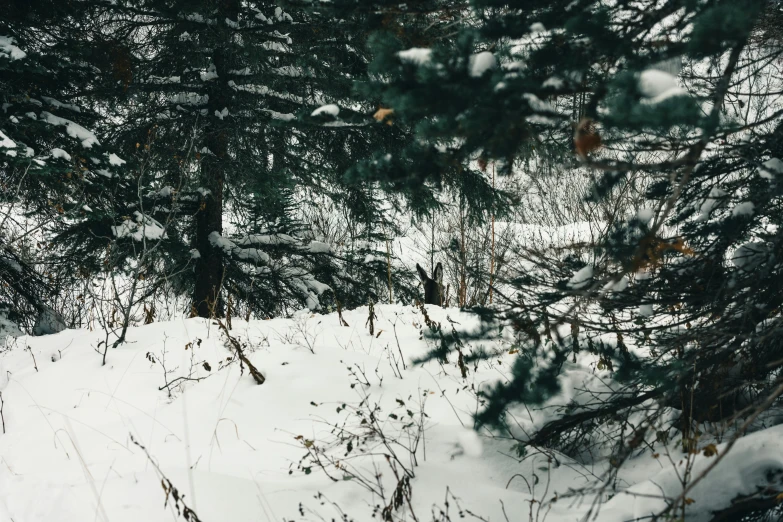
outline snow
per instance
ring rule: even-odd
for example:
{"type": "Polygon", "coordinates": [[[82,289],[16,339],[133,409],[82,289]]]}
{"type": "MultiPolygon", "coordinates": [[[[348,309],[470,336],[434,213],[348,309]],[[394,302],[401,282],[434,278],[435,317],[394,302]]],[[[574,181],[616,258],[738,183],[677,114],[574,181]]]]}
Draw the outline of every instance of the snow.
{"type": "Polygon", "coordinates": [[[483,450],[483,444],[481,438],[474,430],[468,429],[464,429],[457,435],[458,443],[466,456],[476,458],[481,457],[483,450]]]}
{"type": "Polygon", "coordinates": [[[154,195],[159,197],[166,198],[170,197],[174,194],[176,193],[176,189],[174,187],[170,186],[166,186],[155,192],[153,193],[154,195]]]}
{"type": "Polygon", "coordinates": [[[261,109],[262,112],[266,112],[268,114],[274,119],[282,121],[292,121],[296,119],[295,115],[291,113],[282,113],[269,109],[261,109]]]}
{"type": "Polygon", "coordinates": [[[181,82],[181,76],[174,76],[164,77],[153,75],[149,76],[149,83],[157,84],[162,85],[173,84],[177,84],[181,82]]]}
{"type": "Polygon", "coordinates": [[[4,55],[12,61],[18,60],[22,59],[26,57],[26,53],[19,48],[15,45],[15,40],[10,37],[0,35],[0,56],[4,55]]]}
{"type": "Polygon", "coordinates": [[[206,72],[201,72],[200,77],[202,81],[209,81],[219,78],[214,64],[210,64],[206,72]]]}
{"type": "MultiPolygon", "coordinates": [[[[777,426],[741,438],[736,445],[711,472],[688,493],[688,498],[692,500],[686,507],[685,518],[688,522],[705,522],[712,520],[711,511],[718,511],[729,507],[733,499],[739,496],[750,496],[768,488],[780,488],[779,476],[783,473],[783,426],[777,426]]],[[[665,508],[667,499],[677,498],[682,489],[679,475],[683,470],[682,462],[677,469],[666,468],[622,492],[608,502],[601,510],[602,520],[637,520],[646,519],[665,508]]],[[[716,457],[698,454],[689,475],[697,478],[709,466],[713,465],[716,457]]],[[[722,455],[726,447],[725,443],[716,445],[717,455],[722,455]]]]}
{"type": "Polygon", "coordinates": [[[637,219],[643,223],[647,223],[652,220],[655,214],[655,210],[651,208],[641,208],[637,213],[637,219]]]}
{"type": "Polygon", "coordinates": [[[755,210],[755,206],[752,202],[746,201],[738,204],[733,208],[731,212],[732,216],[752,216],[755,210]]]}
{"type": "Polygon", "coordinates": [[[772,158],[762,163],[760,170],[759,171],[759,175],[763,178],[767,179],[774,180],[778,174],[783,173],[783,161],[777,158],[772,158]]]}
{"type": "Polygon", "coordinates": [[[67,327],[61,316],[56,312],[50,308],[46,307],[38,316],[33,328],[33,335],[49,335],[61,332],[67,328],[67,327]]]}
{"type": "Polygon", "coordinates": [[[198,23],[204,23],[207,25],[216,25],[217,21],[214,19],[205,19],[201,14],[197,13],[192,13],[184,17],[186,20],[198,23]]]}
{"type": "Polygon", "coordinates": [[[581,289],[588,286],[591,282],[594,274],[593,265],[587,265],[576,272],[575,272],[567,284],[568,287],[574,289],[581,289]]]}
{"type": "Polygon", "coordinates": [[[546,80],[542,83],[542,87],[546,88],[549,87],[556,89],[562,89],[565,84],[564,80],[556,76],[552,76],[546,80]]]}
{"type": "Polygon", "coordinates": [[[541,23],[540,22],[536,22],[532,24],[531,23],[530,29],[529,27],[531,33],[536,33],[545,32],[546,30],[545,26],[541,23]]]}
{"type": "Polygon", "coordinates": [[[768,259],[770,253],[769,248],[766,243],[760,242],[749,242],[742,245],[734,251],[731,260],[735,266],[743,270],[752,271],[768,259]]]}
{"type": "Polygon", "coordinates": [[[200,95],[196,93],[180,93],[173,95],[169,98],[170,103],[177,105],[181,105],[198,106],[207,104],[209,100],[209,95],[200,95]]]}
{"type": "Polygon", "coordinates": [[[277,75],[291,77],[301,77],[303,72],[301,68],[296,66],[287,66],[283,66],[272,69],[269,71],[277,75]]]}
{"type": "Polygon", "coordinates": [[[287,52],[288,49],[283,43],[274,41],[263,42],[265,43],[262,46],[265,50],[281,52],[282,53],[287,52]]]}
{"type": "Polygon", "coordinates": [[[480,77],[487,71],[496,67],[497,61],[494,55],[489,50],[470,56],[469,63],[469,69],[471,77],[480,77]]]}
{"type": "Polygon", "coordinates": [[[109,156],[109,162],[111,165],[120,166],[126,163],[126,161],[120,158],[116,155],[116,154],[112,153],[109,156]]]}
{"type": "Polygon", "coordinates": [[[23,335],[23,334],[18,325],[8,317],[8,311],[4,308],[0,308],[0,346],[5,345],[7,337],[18,337],[23,335]]]}
{"type": "Polygon", "coordinates": [[[66,161],[70,161],[71,159],[71,155],[69,154],[64,150],[60,148],[54,148],[51,150],[51,154],[53,158],[62,158],[66,160],[66,161]]]}
{"type": "Polygon", "coordinates": [[[268,263],[270,259],[269,255],[259,249],[253,248],[241,248],[235,243],[229,239],[221,236],[218,232],[214,231],[209,234],[208,238],[211,244],[217,248],[219,248],[229,254],[233,254],[240,259],[259,263],[268,263]]]}
{"type": "Polygon", "coordinates": [[[167,237],[164,227],[157,221],[147,216],[143,216],[139,211],[134,211],[134,220],[126,219],[118,226],[112,226],[112,231],[116,238],[122,238],[130,237],[134,240],[139,242],[145,239],[158,240],[167,237]]]}
{"type": "Polygon", "coordinates": [[[421,66],[430,63],[432,50],[427,48],[411,48],[397,53],[400,58],[403,62],[410,63],[421,66]]]}
{"type": "Polygon", "coordinates": [[[627,288],[629,283],[629,279],[627,276],[623,275],[620,279],[615,282],[609,281],[604,287],[604,291],[610,291],[619,292],[623,291],[627,288]]]}
{"type": "Polygon", "coordinates": [[[94,133],[77,124],[72,121],[54,115],[46,111],[41,111],[41,119],[52,125],[61,126],[65,126],[67,135],[79,140],[84,148],[90,148],[95,144],[100,144],[94,133]]]}
{"type": "Polygon", "coordinates": [[[324,114],[330,115],[334,117],[338,116],[340,109],[337,105],[333,104],[329,104],[318,108],[311,113],[311,116],[318,116],[324,114]]]}
{"type": "Polygon", "coordinates": [[[679,85],[675,76],[666,72],[656,69],[649,69],[642,72],[639,76],[638,84],[639,92],[647,98],[646,103],[658,103],[673,96],[687,95],[687,91],[679,85]]]}
{"type": "MultiPolygon", "coordinates": [[[[477,408],[476,390],[506,379],[517,358],[510,338],[495,337],[481,345],[498,353],[493,361],[470,367],[469,379],[463,379],[455,361],[412,364],[430,349],[421,312],[405,305],[375,305],[375,332],[366,330],[367,307],[342,312],[348,326],[342,326],[336,314],[321,315],[302,310],[289,319],[243,321],[235,317],[231,334],[245,344],[245,354],[267,380],[260,386],[232,359],[233,351],[214,321],[195,318],[130,327],[127,342],[106,352],[107,365],[101,366],[103,331],[67,330],[43,338],[18,336],[0,351],[0,389],[3,395],[6,432],[0,435],[0,520],[78,522],[89,520],[165,522],[177,519],[172,497],[166,506],[158,468],[202,520],[248,522],[262,520],[343,520],[335,505],[353,520],[374,520],[375,506],[388,503],[396,481],[384,455],[392,451],[413,471],[411,503],[418,520],[433,509],[443,509],[447,488],[459,500],[459,511],[469,510],[487,520],[527,520],[531,503],[566,495],[573,489],[601,485],[594,480],[612,466],[602,459],[586,466],[559,453],[554,461],[538,451],[518,461],[514,456],[514,441],[486,430],[474,431],[471,415],[477,408]],[[420,421],[422,429],[415,460],[397,444],[388,448],[368,428],[369,410],[376,407],[374,417],[385,434],[407,444],[420,421]],[[305,457],[313,449],[341,464],[326,468],[336,481],[305,457]],[[387,498],[372,495],[359,484],[360,477],[378,478],[387,498]],[[350,454],[339,437],[356,433],[350,454]]],[[[745,436],[688,495],[687,520],[709,520],[709,510],[725,508],[733,497],[780,485],[773,482],[783,468],[783,425],[745,436]]],[[[683,470],[677,440],[666,447],[656,443],[655,452],[672,453],[672,463],[643,450],[623,467],[599,514],[601,522],[623,522],[658,512],[683,491],[677,477],[683,470]]],[[[599,389],[607,373],[591,370],[586,360],[597,357],[583,351],[579,363],[567,362],[561,379],[564,389],[552,404],[582,404],[594,397],[583,388],[599,389]]],[[[593,500],[589,494],[585,502],[566,500],[544,505],[547,522],[582,520],[593,500]]],[[[427,305],[428,316],[446,325],[448,316],[464,331],[477,327],[476,318],[460,310],[427,305]]],[[[522,431],[553,418],[547,407],[518,415],[522,431]]],[[[691,475],[696,476],[716,458],[697,455],[691,475]]],[[[412,522],[413,517],[407,505],[395,513],[395,521],[412,522]]],[[[726,451],[725,443],[717,445],[718,456],[726,451]]]]}
{"type": "Polygon", "coordinates": [[[276,17],[278,21],[292,21],[292,20],[291,16],[287,13],[284,12],[281,7],[277,6],[279,7],[275,7],[275,11],[274,13],[275,19],[276,17]]]}
{"type": "Polygon", "coordinates": [[[542,100],[534,94],[530,93],[523,93],[523,97],[528,103],[533,111],[538,112],[554,112],[553,107],[547,102],[542,100]]]}
{"type": "Polygon", "coordinates": [[[64,108],[75,112],[80,113],[81,111],[80,107],[74,104],[63,103],[53,98],[45,96],[41,96],[42,100],[51,105],[58,108],[64,108]]]}
{"type": "Polygon", "coordinates": [[[311,241],[308,247],[308,251],[312,253],[332,253],[332,247],[327,243],[322,242],[318,241],[311,241]]]}
{"type": "Polygon", "coordinates": [[[265,245],[293,245],[299,241],[295,238],[286,234],[251,234],[249,235],[243,236],[237,240],[237,244],[244,246],[256,244],[265,245]]]}
{"type": "Polygon", "coordinates": [[[16,147],[16,143],[12,140],[1,131],[0,132],[0,147],[7,148],[14,148],[16,147]]]}
{"type": "Polygon", "coordinates": [[[723,198],[727,197],[727,192],[717,187],[713,187],[709,193],[709,197],[704,200],[700,207],[700,213],[696,221],[704,221],[709,219],[710,215],[720,204],[723,198]]]}

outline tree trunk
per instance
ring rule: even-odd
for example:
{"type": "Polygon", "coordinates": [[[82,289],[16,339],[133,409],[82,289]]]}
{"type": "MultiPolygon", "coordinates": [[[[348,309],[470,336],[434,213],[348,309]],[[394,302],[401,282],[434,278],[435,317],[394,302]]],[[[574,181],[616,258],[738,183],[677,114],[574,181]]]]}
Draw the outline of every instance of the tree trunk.
{"type": "Polygon", "coordinates": [[[217,232],[222,235],[223,188],[224,180],[224,170],[220,158],[209,158],[209,164],[202,164],[202,171],[208,188],[211,192],[206,198],[203,206],[196,215],[196,247],[201,256],[196,260],[195,272],[194,306],[199,317],[222,316],[223,302],[220,291],[222,284],[224,268],[223,253],[212,245],[208,236],[213,232],[217,232]]]}
{"type": "MultiPolygon", "coordinates": [[[[223,196],[226,171],[230,162],[229,149],[230,115],[222,118],[216,117],[226,108],[231,115],[233,91],[226,83],[227,71],[231,69],[230,57],[231,31],[226,25],[220,24],[214,29],[221,32],[216,43],[212,58],[219,79],[210,81],[207,121],[205,128],[205,144],[211,153],[204,154],[201,165],[202,186],[210,191],[196,217],[195,244],[200,256],[196,261],[195,272],[194,307],[199,317],[223,316],[224,301],[221,295],[221,289],[225,273],[224,252],[210,243],[209,236],[214,232],[223,235],[223,196]]],[[[240,8],[240,0],[223,0],[217,4],[221,13],[216,18],[220,20],[229,19],[237,21],[240,8]]]]}

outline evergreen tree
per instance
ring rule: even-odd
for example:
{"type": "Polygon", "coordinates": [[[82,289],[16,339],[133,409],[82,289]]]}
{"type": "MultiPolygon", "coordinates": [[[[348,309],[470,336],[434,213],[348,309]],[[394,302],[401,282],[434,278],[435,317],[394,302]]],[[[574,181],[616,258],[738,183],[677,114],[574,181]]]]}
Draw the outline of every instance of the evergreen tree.
{"type": "MultiPolygon", "coordinates": [[[[614,463],[618,465],[643,443],[666,442],[674,429],[686,450],[698,451],[699,422],[743,419],[739,435],[780,404],[782,355],[779,318],[783,297],[781,289],[780,176],[783,172],[777,60],[782,50],[779,31],[765,20],[778,18],[781,8],[776,2],[684,1],[641,2],[473,0],[473,22],[461,28],[453,45],[436,43],[426,48],[405,48],[387,39],[376,39],[374,70],[385,75],[373,88],[399,120],[416,121],[416,136],[433,163],[481,161],[496,162],[501,172],[562,158],[556,173],[587,172],[595,180],[586,198],[593,201],[611,199],[641,179],[646,203],[628,214],[605,215],[607,232],[596,244],[566,257],[533,251],[520,253],[532,260],[529,270],[497,287],[507,295],[503,307],[481,311],[488,331],[497,320],[513,326],[519,337],[520,354],[511,381],[486,392],[487,405],[477,421],[505,428],[525,446],[551,446],[582,457],[598,437],[615,445],[614,463]],[[583,349],[594,354],[599,369],[610,369],[613,383],[598,400],[560,405],[557,418],[528,434],[516,431],[506,412],[516,403],[543,404],[558,393],[562,376],[583,349]],[[572,148],[571,160],[557,152],[572,148]]],[[[442,344],[432,357],[448,357],[448,347],[460,348],[465,339],[441,334],[442,344]]]]}
{"type": "MultiPolygon", "coordinates": [[[[55,266],[49,241],[99,211],[122,172],[113,157],[91,129],[100,116],[83,108],[73,97],[92,74],[91,70],[77,60],[77,51],[68,40],[64,29],[74,22],[69,8],[61,3],[43,0],[31,2],[12,2],[0,11],[0,100],[2,104],[2,119],[0,123],[0,264],[1,298],[20,324],[37,334],[50,333],[64,328],[63,318],[51,309],[55,266]]],[[[69,266],[64,269],[75,273],[75,267],[69,266]]]]}
{"type": "MultiPolygon", "coordinates": [[[[353,81],[366,75],[368,59],[361,16],[338,21],[324,13],[280,6],[273,2],[147,0],[106,4],[84,1],[80,6],[93,53],[88,60],[102,72],[98,85],[89,94],[95,107],[108,112],[105,130],[128,161],[130,170],[145,174],[136,180],[138,187],[116,201],[118,215],[152,220],[165,229],[165,237],[144,274],[175,285],[175,290],[193,294],[194,313],[204,317],[224,311],[221,287],[258,314],[277,315],[298,302],[318,309],[326,284],[346,306],[366,303],[368,286],[409,293],[410,276],[389,273],[387,253],[370,251],[394,227],[378,203],[378,191],[392,191],[413,204],[432,202],[431,187],[414,187],[386,179],[344,176],[345,172],[361,161],[394,156],[410,140],[405,128],[376,121],[377,104],[353,92],[353,81]],[[306,234],[294,211],[302,199],[314,194],[347,204],[355,219],[363,223],[365,248],[345,255],[316,242],[302,240],[306,234]]],[[[80,246],[70,256],[89,262],[101,251],[96,243],[90,253],[80,246]]],[[[138,251],[131,242],[125,244],[117,263],[131,263],[138,251]]],[[[124,221],[129,238],[139,225],[131,220],[124,221]]]]}

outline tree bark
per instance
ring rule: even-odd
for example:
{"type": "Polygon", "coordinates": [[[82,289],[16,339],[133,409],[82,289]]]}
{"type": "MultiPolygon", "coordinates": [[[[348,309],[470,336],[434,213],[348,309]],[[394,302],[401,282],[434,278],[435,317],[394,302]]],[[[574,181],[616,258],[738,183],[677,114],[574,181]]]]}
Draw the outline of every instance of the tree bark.
{"type": "MultiPolygon", "coordinates": [[[[230,125],[229,116],[220,118],[216,115],[227,109],[231,115],[233,92],[226,82],[227,71],[231,69],[231,30],[225,23],[209,29],[220,31],[214,50],[212,60],[219,78],[211,81],[208,91],[209,97],[207,108],[204,143],[211,153],[203,155],[201,167],[202,186],[210,191],[196,216],[195,244],[200,256],[196,261],[193,305],[199,317],[223,316],[224,310],[224,301],[221,294],[221,289],[225,273],[224,252],[210,242],[209,236],[214,232],[223,235],[223,200],[225,176],[230,159],[229,140],[230,125]]],[[[240,0],[222,0],[217,3],[220,14],[215,17],[219,20],[230,19],[236,22],[240,8],[240,0]]]]}

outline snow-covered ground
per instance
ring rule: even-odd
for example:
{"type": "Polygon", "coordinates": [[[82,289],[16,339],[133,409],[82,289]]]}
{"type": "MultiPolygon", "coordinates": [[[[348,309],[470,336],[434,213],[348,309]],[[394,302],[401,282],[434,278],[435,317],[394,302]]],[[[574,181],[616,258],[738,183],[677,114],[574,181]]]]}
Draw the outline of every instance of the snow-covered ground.
{"type": "MultiPolygon", "coordinates": [[[[423,313],[413,307],[378,305],[371,335],[367,307],[343,313],[344,326],[336,314],[320,315],[303,312],[290,319],[245,322],[234,319],[231,334],[246,346],[245,353],[267,379],[261,386],[235,360],[225,335],[214,322],[194,318],[130,328],[127,344],[108,351],[106,366],[101,366],[103,331],[68,330],[52,336],[11,338],[0,354],[0,387],[5,434],[0,434],[0,522],[71,521],[153,522],[183,519],[171,488],[167,505],[165,487],[173,486],[202,521],[344,520],[378,520],[384,508],[391,504],[393,520],[450,520],[472,513],[492,521],[575,521],[588,512],[594,496],[567,498],[569,490],[601,485],[596,479],[608,468],[603,462],[579,463],[560,455],[555,463],[539,452],[518,460],[511,440],[473,431],[472,415],[481,407],[474,390],[505,378],[517,354],[506,338],[483,343],[498,354],[492,361],[470,366],[464,379],[454,357],[449,363],[412,364],[428,350],[423,313]],[[401,505],[394,509],[395,492],[401,492],[401,505]],[[414,475],[407,490],[405,468],[414,475]]],[[[769,471],[783,469],[783,429],[777,427],[743,438],[711,474],[687,495],[693,517],[724,506],[739,493],[746,494],[780,477],[769,471]]],[[[645,452],[629,462],[619,479],[599,497],[604,502],[598,521],[626,521],[663,509],[662,491],[672,499],[681,493],[675,462],[645,452]]],[[[476,326],[475,318],[455,310],[427,306],[429,316],[451,330],[447,316],[465,330],[476,326]]],[[[588,361],[564,374],[569,386],[560,400],[566,400],[595,376],[588,361]]],[[[699,455],[691,474],[715,462],[716,456],[699,455]]],[[[672,441],[668,451],[675,456],[678,442],[672,441]]]]}

